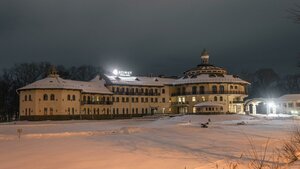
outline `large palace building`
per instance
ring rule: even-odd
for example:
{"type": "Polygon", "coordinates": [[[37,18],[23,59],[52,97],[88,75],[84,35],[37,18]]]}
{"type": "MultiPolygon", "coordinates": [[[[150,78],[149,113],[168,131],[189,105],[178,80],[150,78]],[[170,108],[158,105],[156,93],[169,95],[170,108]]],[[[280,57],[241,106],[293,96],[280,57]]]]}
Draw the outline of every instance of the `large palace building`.
{"type": "Polygon", "coordinates": [[[97,119],[128,118],[138,116],[169,113],[244,113],[243,101],[247,94],[247,86],[249,83],[234,75],[229,75],[225,69],[220,67],[215,66],[209,63],[209,55],[205,49],[201,55],[201,64],[185,72],[180,79],[158,77],[136,76],[132,76],[126,72],[116,71],[111,74],[106,74],[99,76],[87,82],[83,81],[67,80],[60,77],[54,68],[48,77],[18,89],[20,97],[20,119],[33,120],[44,120],[51,119],[55,120],[76,119],[97,119]]]}

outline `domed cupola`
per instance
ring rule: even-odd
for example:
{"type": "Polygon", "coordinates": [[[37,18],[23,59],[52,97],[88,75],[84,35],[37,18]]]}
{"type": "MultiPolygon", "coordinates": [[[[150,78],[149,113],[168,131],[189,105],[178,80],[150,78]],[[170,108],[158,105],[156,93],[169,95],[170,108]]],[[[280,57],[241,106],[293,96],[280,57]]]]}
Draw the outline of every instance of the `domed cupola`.
{"type": "Polygon", "coordinates": [[[209,54],[207,50],[205,48],[201,54],[201,62],[204,66],[205,65],[209,64],[209,54]]]}
{"type": "Polygon", "coordinates": [[[201,64],[197,65],[198,66],[184,72],[184,75],[187,76],[196,77],[197,75],[206,74],[220,75],[224,75],[228,73],[227,72],[224,68],[216,66],[213,65],[209,63],[209,54],[207,50],[205,49],[204,49],[201,54],[201,64]]]}
{"type": "Polygon", "coordinates": [[[56,69],[54,65],[52,65],[49,71],[48,77],[50,77],[54,78],[59,77],[58,71],[56,69]]]}

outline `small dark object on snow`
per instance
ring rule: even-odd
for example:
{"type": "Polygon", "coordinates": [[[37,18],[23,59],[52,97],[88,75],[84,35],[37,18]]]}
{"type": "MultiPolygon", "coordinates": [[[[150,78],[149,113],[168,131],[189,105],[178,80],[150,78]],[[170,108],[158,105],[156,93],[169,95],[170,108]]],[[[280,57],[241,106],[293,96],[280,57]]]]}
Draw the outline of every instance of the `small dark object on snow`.
{"type": "Polygon", "coordinates": [[[211,119],[209,117],[208,122],[211,122],[211,119]]]}
{"type": "Polygon", "coordinates": [[[203,123],[205,124],[201,123],[201,128],[208,128],[208,123],[203,123]]]}
{"type": "Polygon", "coordinates": [[[242,122],[238,122],[237,125],[246,125],[246,124],[243,120],[242,122]]]}

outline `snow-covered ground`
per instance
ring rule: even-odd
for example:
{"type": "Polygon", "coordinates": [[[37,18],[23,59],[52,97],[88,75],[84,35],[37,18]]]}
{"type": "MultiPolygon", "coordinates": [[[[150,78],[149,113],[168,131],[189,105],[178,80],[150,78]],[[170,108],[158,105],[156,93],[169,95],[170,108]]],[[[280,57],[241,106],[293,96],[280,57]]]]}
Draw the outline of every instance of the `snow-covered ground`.
{"type": "Polygon", "coordinates": [[[294,128],[300,124],[300,121],[289,117],[272,117],[236,115],[186,115],[188,116],[167,117],[156,119],[147,119],[147,118],[123,120],[99,121],[66,121],[26,122],[8,123],[0,124],[0,169],[119,169],[205,169],[216,168],[216,164],[223,166],[229,163],[228,161],[245,159],[250,148],[249,141],[250,138],[260,151],[270,137],[270,149],[280,146],[294,128]],[[208,128],[201,128],[201,123],[206,123],[209,118],[211,121],[208,128]],[[23,130],[19,140],[17,133],[18,128],[23,130]],[[246,125],[236,125],[242,122],[246,125]]]}

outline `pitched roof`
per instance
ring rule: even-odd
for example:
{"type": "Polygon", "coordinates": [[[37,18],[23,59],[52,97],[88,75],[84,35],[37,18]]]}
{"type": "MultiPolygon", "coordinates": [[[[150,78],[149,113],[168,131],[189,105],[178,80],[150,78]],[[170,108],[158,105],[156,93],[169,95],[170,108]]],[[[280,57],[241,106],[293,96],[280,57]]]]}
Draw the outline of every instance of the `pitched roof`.
{"type": "Polygon", "coordinates": [[[248,82],[243,80],[236,76],[232,75],[219,75],[199,74],[201,75],[190,76],[186,76],[182,77],[179,79],[175,80],[172,84],[174,85],[185,84],[202,83],[236,83],[247,84],[251,84],[248,82]]]}
{"type": "Polygon", "coordinates": [[[288,94],[284,95],[278,98],[280,100],[292,101],[293,100],[300,100],[300,94],[288,94]]]}
{"type": "Polygon", "coordinates": [[[106,94],[113,94],[105,87],[105,83],[103,80],[97,79],[96,78],[89,82],[81,81],[69,80],[63,79],[58,76],[50,76],[43,79],[37,81],[18,89],[18,91],[22,90],[39,89],[63,89],[80,90],[85,93],[89,93],[106,94]]]}
{"type": "Polygon", "coordinates": [[[110,75],[104,74],[107,84],[124,85],[143,86],[163,86],[167,84],[170,84],[175,81],[175,79],[169,78],[154,77],[138,76],[132,76],[124,77],[120,76],[110,75]]]}

